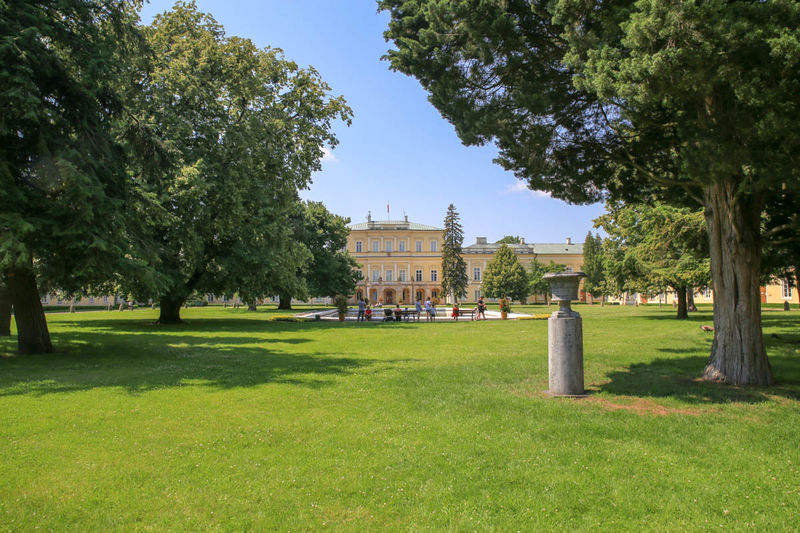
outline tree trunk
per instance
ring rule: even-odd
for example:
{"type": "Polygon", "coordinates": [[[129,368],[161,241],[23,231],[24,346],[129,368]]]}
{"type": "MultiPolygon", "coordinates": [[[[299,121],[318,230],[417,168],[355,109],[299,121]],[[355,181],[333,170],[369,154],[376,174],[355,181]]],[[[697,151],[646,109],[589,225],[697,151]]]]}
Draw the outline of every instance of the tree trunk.
{"type": "Polygon", "coordinates": [[[687,289],[684,285],[684,287],[674,287],[677,294],[677,312],[676,319],[684,319],[688,318],[687,305],[687,289]]]}
{"type": "Polygon", "coordinates": [[[798,305],[800,305],[800,267],[796,267],[795,270],[795,278],[796,284],[795,286],[798,297],[798,305]]]}
{"type": "Polygon", "coordinates": [[[42,353],[52,353],[53,349],[38,291],[34,271],[30,268],[21,268],[9,270],[7,287],[11,297],[18,334],[18,350],[19,354],[42,353]]]}
{"type": "Polygon", "coordinates": [[[291,296],[284,295],[280,295],[279,298],[279,302],[278,309],[283,310],[290,310],[292,309],[291,304],[291,296]]]}
{"type": "Polygon", "coordinates": [[[180,317],[180,310],[185,300],[177,297],[167,297],[162,298],[160,301],[160,315],[158,321],[159,324],[179,324],[183,322],[180,317]]]}
{"type": "Polygon", "coordinates": [[[10,336],[10,332],[11,314],[12,306],[9,293],[7,288],[0,286],[0,336],[10,336]]]}
{"type": "Polygon", "coordinates": [[[773,385],[774,379],[766,353],[761,326],[760,276],[761,258],[760,219],[764,201],[757,198],[736,195],[737,183],[733,180],[712,184],[704,191],[705,203],[705,216],[709,232],[712,279],[714,298],[714,338],[709,359],[704,371],[704,379],[738,385],[773,385]]]}
{"type": "Polygon", "coordinates": [[[248,311],[252,311],[255,312],[257,311],[257,307],[256,302],[247,302],[248,307],[248,311]]]}
{"type": "Polygon", "coordinates": [[[690,312],[696,312],[697,308],[694,299],[694,287],[687,287],[687,310],[690,312]]]}

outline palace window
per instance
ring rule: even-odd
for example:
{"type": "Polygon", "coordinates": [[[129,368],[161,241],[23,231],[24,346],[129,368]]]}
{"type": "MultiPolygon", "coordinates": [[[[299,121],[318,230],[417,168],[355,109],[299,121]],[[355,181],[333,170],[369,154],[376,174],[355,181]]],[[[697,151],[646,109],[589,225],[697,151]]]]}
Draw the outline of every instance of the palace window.
{"type": "Polygon", "coordinates": [[[480,299],[481,295],[481,291],[479,290],[475,290],[474,293],[474,298],[476,302],[480,299]]]}
{"type": "Polygon", "coordinates": [[[481,281],[481,268],[479,267],[474,267],[473,272],[473,280],[476,281],[481,281]]]}
{"type": "Polygon", "coordinates": [[[380,244],[378,240],[373,240],[372,243],[372,252],[379,252],[380,250],[380,244]]]}
{"type": "Polygon", "coordinates": [[[211,303],[213,302],[215,298],[213,294],[208,294],[207,296],[207,300],[210,304],[211,303]]]}
{"type": "Polygon", "coordinates": [[[385,251],[388,252],[392,252],[393,250],[393,242],[389,240],[385,241],[385,251]]]}
{"type": "Polygon", "coordinates": [[[423,271],[421,270],[416,270],[415,275],[415,280],[418,282],[422,282],[423,280],[423,271]]]}
{"type": "Polygon", "coordinates": [[[781,279],[782,293],[782,297],[785,299],[791,299],[792,297],[792,288],[788,280],[787,279],[783,279],[782,281],[781,279]]]}
{"type": "Polygon", "coordinates": [[[703,297],[707,299],[711,298],[711,288],[707,287],[703,289],[703,297]]]}
{"type": "Polygon", "coordinates": [[[356,243],[355,248],[357,253],[361,253],[362,251],[362,241],[356,241],[356,243]]]}
{"type": "Polygon", "coordinates": [[[401,282],[405,282],[406,280],[406,270],[402,269],[400,271],[399,269],[398,280],[401,282]]]}
{"type": "Polygon", "coordinates": [[[373,282],[377,282],[380,276],[380,272],[378,270],[375,270],[371,271],[371,278],[373,282]]]}
{"type": "Polygon", "coordinates": [[[436,252],[437,250],[438,244],[436,240],[431,240],[430,243],[430,251],[432,252],[436,252]]]}
{"type": "Polygon", "coordinates": [[[406,250],[405,241],[401,240],[398,244],[398,251],[401,252],[405,252],[406,250]]]}
{"type": "Polygon", "coordinates": [[[384,280],[388,282],[392,282],[393,280],[393,270],[385,270],[384,275],[384,280]]]}
{"type": "Polygon", "coordinates": [[[415,243],[416,249],[415,247],[416,252],[422,252],[422,246],[423,244],[421,240],[417,240],[415,243]]]}
{"type": "Polygon", "coordinates": [[[94,304],[95,302],[95,298],[93,297],[89,297],[89,304],[94,304]]]}
{"type": "Polygon", "coordinates": [[[439,281],[438,280],[438,271],[436,270],[431,270],[430,280],[433,282],[439,281]]]}
{"type": "Polygon", "coordinates": [[[103,302],[104,304],[108,304],[109,302],[109,298],[108,296],[104,296],[103,298],[103,302]]]}

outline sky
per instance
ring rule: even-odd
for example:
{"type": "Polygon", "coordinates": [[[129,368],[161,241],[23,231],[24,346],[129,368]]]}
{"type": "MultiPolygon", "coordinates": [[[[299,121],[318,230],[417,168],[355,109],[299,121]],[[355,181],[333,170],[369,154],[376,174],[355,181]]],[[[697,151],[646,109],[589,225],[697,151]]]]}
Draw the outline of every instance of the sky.
{"type": "MultiPolygon", "coordinates": [[[[303,198],[323,202],[331,212],[350,218],[353,223],[364,222],[370,211],[374,220],[387,220],[387,204],[391,219],[402,219],[406,214],[410,221],[441,227],[449,204],[459,212],[467,246],[480,236],[493,242],[506,235],[519,235],[528,242],[553,243],[571,238],[580,243],[593,227],[592,220],[603,213],[602,205],[574,206],[527,188],[525,184],[493,162],[498,152],[494,146],[463,147],[452,126],[434,109],[417,80],[390,70],[388,62],[380,59],[392,46],[382,38],[390,16],[378,10],[375,0],[196,0],[199,10],[209,13],[225,27],[227,35],[250,38],[257,46],[279,48],[301,67],[314,66],[336,95],[343,95],[354,114],[351,127],[339,122],[333,127],[340,144],[324,156],[322,171],[315,173],[309,190],[300,192],[303,198]]],[[[174,1],[152,0],[141,12],[142,23],[149,24],[155,15],[170,9],[174,1]]]]}

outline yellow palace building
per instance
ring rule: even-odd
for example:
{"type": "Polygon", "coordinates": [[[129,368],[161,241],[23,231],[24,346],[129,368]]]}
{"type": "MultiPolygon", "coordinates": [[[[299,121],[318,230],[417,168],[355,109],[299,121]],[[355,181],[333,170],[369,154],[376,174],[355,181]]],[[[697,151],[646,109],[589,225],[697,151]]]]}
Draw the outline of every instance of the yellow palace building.
{"type": "MultiPolygon", "coordinates": [[[[443,238],[443,228],[410,222],[406,216],[403,220],[373,220],[369,215],[366,222],[351,225],[347,249],[360,265],[363,278],[359,283],[353,301],[361,297],[368,298],[371,303],[412,305],[416,299],[424,301],[427,297],[445,299],[441,293],[441,249],[443,238]]],[[[510,244],[525,268],[534,259],[546,264],[552,262],[566,265],[568,269],[579,270],[583,263],[583,243],[572,243],[568,238],[565,243],[549,244],[510,244]]],[[[466,300],[475,302],[481,295],[481,283],[485,269],[500,245],[487,242],[486,237],[479,237],[474,244],[463,247],[463,256],[467,265],[469,280],[466,300]]]]}

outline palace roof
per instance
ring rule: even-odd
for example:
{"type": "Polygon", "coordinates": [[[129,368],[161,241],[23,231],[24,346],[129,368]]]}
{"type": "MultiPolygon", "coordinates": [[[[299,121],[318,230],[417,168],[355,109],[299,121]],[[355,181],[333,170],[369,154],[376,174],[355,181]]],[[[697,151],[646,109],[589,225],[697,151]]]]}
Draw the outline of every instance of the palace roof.
{"type": "Polygon", "coordinates": [[[431,231],[444,232],[443,228],[436,227],[417,223],[406,220],[374,220],[350,225],[349,227],[352,231],[363,230],[400,230],[423,231],[431,231]]]}

